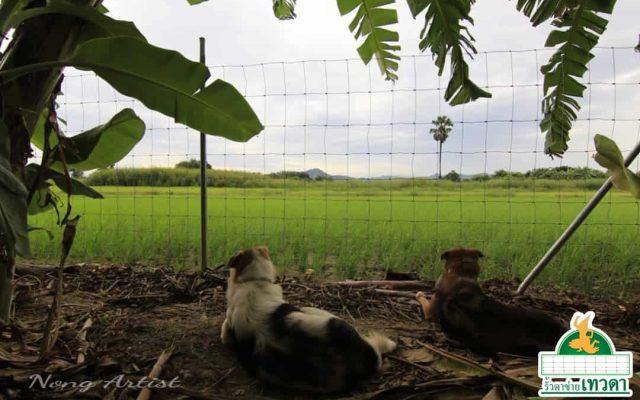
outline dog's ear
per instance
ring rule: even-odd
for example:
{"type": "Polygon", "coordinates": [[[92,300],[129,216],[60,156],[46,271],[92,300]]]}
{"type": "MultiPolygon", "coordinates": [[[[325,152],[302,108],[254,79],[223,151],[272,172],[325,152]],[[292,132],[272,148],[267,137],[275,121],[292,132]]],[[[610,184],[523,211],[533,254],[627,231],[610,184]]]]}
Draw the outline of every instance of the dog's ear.
{"type": "Polygon", "coordinates": [[[267,246],[258,246],[260,247],[256,247],[256,249],[260,255],[261,255],[268,260],[272,260],[270,258],[270,254],[267,246]]]}
{"type": "Polygon", "coordinates": [[[480,250],[476,250],[477,255],[479,258],[483,258],[484,256],[484,255],[480,250]]]}
{"type": "Polygon", "coordinates": [[[450,254],[450,252],[448,251],[446,251],[442,253],[440,259],[443,260],[447,260],[450,254]]]}
{"type": "Polygon", "coordinates": [[[227,266],[230,269],[236,269],[238,276],[243,269],[253,261],[254,257],[253,251],[251,249],[247,249],[241,251],[237,253],[228,261],[227,266]]]}
{"type": "Polygon", "coordinates": [[[238,263],[239,263],[240,253],[237,253],[229,259],[226,265],[226,266],[228,269],[235,268],[238,263]]]}

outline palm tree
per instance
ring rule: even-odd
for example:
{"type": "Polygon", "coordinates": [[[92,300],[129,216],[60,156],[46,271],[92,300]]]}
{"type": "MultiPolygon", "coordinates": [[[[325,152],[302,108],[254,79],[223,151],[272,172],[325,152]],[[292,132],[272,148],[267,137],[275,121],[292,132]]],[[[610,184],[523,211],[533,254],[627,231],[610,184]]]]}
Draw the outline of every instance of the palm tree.
{"type": "Polygon", "coordinates": [[[442,178],[441,170],[442,164],[442,145],[447,139],[453,127],[453,123],[450,118],[444,115],[440,115],[434,120],[431,121],[434,126],[435,127],[430,129],[430,132],[433,136],[434,140],[439,141],[438,162],[438,179],[442,178]]]}

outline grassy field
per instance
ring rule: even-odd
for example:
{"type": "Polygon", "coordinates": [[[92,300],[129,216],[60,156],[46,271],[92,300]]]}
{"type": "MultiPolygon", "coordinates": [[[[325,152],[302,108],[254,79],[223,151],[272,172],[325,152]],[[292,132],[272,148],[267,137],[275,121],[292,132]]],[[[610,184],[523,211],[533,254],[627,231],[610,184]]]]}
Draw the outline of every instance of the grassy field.
{"type": "MultiPolygon", "coordinates": [[[[591,196],[591,191],[572,189],[554,191],[494,188],[479,184],[467,185],[435,184],[430,187],[392,187],[384,182],[350,185],[344,182],[330,182],[284,188],[209,188],[209,252],[211,265],[223,264],[238,248],[267,243],[277,265],[293,272],[310,268],[344,277],[361,277],[386,269],[419,271],[425,277],[435,278],[441,270],[439,254],[448,247],[462,245],[478,247],[485,253],[483,277],[524,277],[591,196]]],[[[73,213],[83,215],[72,257],[78,261],[138,262],[169,265],[180,268],[197,268],[199,249],[199,196],[197,188],[119,187],[97,187],[105,196],[104,200],[73,199],[73,213]]],[[[640,226],[640,205],[624,193],[609,195],[541,277],[541,281],[559,286],[601,291],[624,295],[640,288],[640,247],[636,245],[640,226]]],[[[35,258],[54,261],[59,253],[59,231],[55,226],[55,214],[31,216],[30,225],[52,228],[57,238],[51,242],[43,233],[31,233],[35,258]]]]}

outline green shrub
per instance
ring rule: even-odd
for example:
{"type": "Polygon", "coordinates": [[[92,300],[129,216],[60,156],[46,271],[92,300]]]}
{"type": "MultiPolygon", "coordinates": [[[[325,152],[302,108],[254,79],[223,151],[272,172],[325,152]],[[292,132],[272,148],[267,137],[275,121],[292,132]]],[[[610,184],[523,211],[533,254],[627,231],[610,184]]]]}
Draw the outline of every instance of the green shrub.
{"type": "MultiPolygon", "coordinates": [[[[200,169],[200,161],[192,158],[188,160],[182,161],[176,164],[175,168],[200,169]]],[[[212,167],[207,161],[206,165],[206,169],[212,169],[212,167]]]]}
{"type": "Polygon", "coordinates": [[[539,168],[528,171],[524,174],[525,177],[539,179],[568,179],[572,180],[577,179],[585,179],[598,178],[603,179],[607,178],[607,173],[587,167],[580,167],[558,166],[560,167],[548,168],[539,168]]]}
{"type": "Polygon", "coordinates": [[[452,170],[444,176],[443,179],[455,182],[459,182],[461,179],[460,174],[455,171],[456,170],[452,170]]]}
{"type": "Polygon", "coordinates": [[[272,173],[268,174],[268,176],[272,178],[287,179],[292,179],[311,180],[311,178],[307,172],[295,171],[278,171],[280,172],[272,173]]]}

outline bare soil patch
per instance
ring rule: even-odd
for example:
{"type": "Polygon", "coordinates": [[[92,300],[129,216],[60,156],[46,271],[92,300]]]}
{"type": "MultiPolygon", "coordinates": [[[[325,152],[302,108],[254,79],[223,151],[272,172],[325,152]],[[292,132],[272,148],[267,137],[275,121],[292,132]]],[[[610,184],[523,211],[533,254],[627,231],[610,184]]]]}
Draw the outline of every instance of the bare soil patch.
{"type": "MultiPolygon", "coordinates": [[[[117,387],[117,377],[123,376],[119,383],[137,382],[150,372],[162,350],[173,347],[172,355],[162,371],[161,378],[167,381],[177,377],[180,387],[154,389],[152,399],[198,398],[203,399],[309,399],[309,395],[285,392],[263,387],[245,374],[237,364],[233,354],[220,343],[219,330],[225,313],[224,276],[214,273],[179,272],[136,266],[81,265],[65,268],[64,280],[63,324],[53,350],[46,360],[38,360],[38,352],[48,309],[53,296],[53,270],[45,268],[21,268],[16,283],[16,321],[10,325],[0,325],[0,399],[53,399],[57,398],[132,399],[139,395],[140,389],[117,387]],[[44,388],[31,378],[35,374],[54,381],[68,382],[67,388],[44,388]],[[78,334],[88,320],[92,322],[83,341],[78,334]],[[92,382],[92,387],[86,389],[68,386],[72,383],[92,382]],[[78,353],[86,353],[85,361],[78,363],[78,353]]],[[[287,278],[282,281],[287,299],[294,304],[321,307],[339,315],[362,330],[376,329],[386,333],[398,341],[399,349],[386,359],[384,372],[355,391],[330,398],[395,399],[514,399],[534,396],[538,381],[536,359],[505,355],[495,362],[470,353],[462,347],[446,340],[437,326],[423,320],[418,303],[409,296],[416,291],[408,290],[406,296],[388,295],[372,287],[348,287],[302,278],[287,278]]],[[[633,350],[636,372],[640,363],[640,301],[626,301],[538,287],[532,288],[526,296],[514,296],[515,282],[492,280],[482,283],[486,292],[505,302],[542,309],[568,320],[575,311],[596,311],[595,325],[609,333],[618,349],[633,350]]],[[[420,282],[415,289],[431,292],[434,282],[420,282]]]]}

